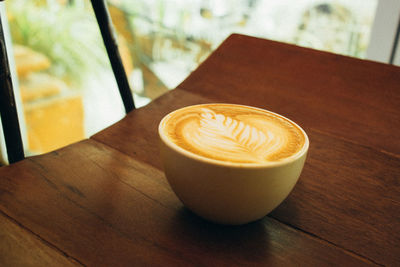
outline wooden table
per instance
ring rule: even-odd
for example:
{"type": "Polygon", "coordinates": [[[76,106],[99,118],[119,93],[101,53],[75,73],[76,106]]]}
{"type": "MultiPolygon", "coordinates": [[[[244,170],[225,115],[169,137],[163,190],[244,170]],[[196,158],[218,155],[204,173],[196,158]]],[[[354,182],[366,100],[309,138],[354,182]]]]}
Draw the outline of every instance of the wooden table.
{"type": "Polygon", "coordinates": [[[32,265],[37,266],[79,265],[100,266],[244,266],[249,265],[272,266],[377,265],[400,266],[400,90],[400,68],[240,35],[232,35],[195,71],[176,89],[164,95],[145,107],[132,112],[119,122],[91,138],[45,155],[32,157],[13,165],[0,168],[0,266],[32,265]],[[162,171],[159,158],[157,127],[160,120],[166,113],[183,106],[208,102],[224,102],[244,104],[264,108],[286,116],[300,124],[308,133],[311,144],[307,161],[302,174],[294,190],[282,204],[262,220],[242,226],[221,226],[204,221],[185,209],[170,189],[162,171]]]}

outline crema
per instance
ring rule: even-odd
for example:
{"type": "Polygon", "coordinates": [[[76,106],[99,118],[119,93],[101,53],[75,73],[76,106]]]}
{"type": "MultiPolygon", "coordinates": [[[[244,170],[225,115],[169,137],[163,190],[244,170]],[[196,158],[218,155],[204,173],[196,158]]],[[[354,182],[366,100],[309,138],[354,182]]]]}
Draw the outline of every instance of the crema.
{"type": "Polygon", "coordinates": [[[181,148],[202,157],[220,161],[238,163],[257,163],[276,162],[292,157],[301,152],[306,140],[304,133],[295,123],[277,114],[261,109],[246,106],[230,104],[202,104],[180,109],[168,115],[162,122],[162,130],[170,141],[181,148]]]}

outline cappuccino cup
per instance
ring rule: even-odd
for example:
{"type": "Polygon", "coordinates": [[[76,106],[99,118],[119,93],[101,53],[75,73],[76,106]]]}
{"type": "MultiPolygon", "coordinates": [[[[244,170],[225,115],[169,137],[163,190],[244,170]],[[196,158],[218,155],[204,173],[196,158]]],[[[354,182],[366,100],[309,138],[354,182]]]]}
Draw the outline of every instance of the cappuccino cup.
{"type": "Polygon", "coordinates": [[[238,225],[248,223],[260,219],[269,213],[285,199],[294,187],[302,171],[309,145],[308,137],[302,128],[292,121],[278,114],[262,109],[248,106],[232,104],[215,103],[189,106],[174,111],[165,116],[161,121],[158,128],[160,139],[160,151],[166,177],[172,189],[185,206],[200,217],[213,222],[224,224],[238,225]]]}

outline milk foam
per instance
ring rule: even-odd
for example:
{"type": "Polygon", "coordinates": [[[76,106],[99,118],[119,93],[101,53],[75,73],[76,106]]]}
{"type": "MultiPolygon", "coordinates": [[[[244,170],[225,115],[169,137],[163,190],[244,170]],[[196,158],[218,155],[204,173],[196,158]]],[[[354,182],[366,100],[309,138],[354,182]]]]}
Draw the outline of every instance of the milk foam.
{"type": "Polygon", "coordinates": [[[224,104],[211,104],[188,107],[189,108],[174,112],[165,122],[164,127],[166,133],[170,140],[182,148],[198,155],[217,160],[242,163],[260,163],[278,161],[291,156],[300,151],[304,144],[305,139],[300,129],[295,125],[289,121],[275,114],[262,110],[243,106],[224,104]]]}

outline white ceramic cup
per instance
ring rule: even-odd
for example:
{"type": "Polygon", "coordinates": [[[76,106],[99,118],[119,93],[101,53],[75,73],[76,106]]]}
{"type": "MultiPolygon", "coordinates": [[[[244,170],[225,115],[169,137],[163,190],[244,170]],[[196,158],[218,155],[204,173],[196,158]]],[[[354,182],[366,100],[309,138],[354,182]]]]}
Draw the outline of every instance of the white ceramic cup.
{"type": "MultiPolygon", "coordinates": [[[[163,131],[167,116],[159,123],[160,151],[166,177],[172,189],[185,206],[204,219],[218,223],[236,225],[244,224],[262,218],[279,205],[288,195],[296,184],[304,165],[309,145],[309,141],[307,135],[298,125],[293,122],[301,131],[304,135],[305,141],[300,153],[283,161],[258,164],[244,164],[218,161],[199,156],[180,147],[171,141],[163,131]]],[[[278,115],[286,120],[291,121],[283,116],[278,115]]]]}

